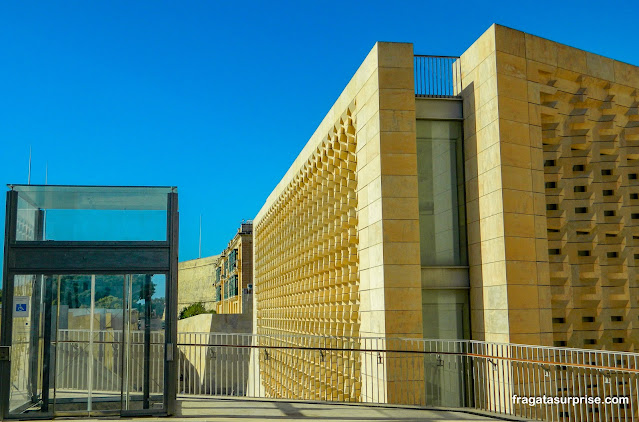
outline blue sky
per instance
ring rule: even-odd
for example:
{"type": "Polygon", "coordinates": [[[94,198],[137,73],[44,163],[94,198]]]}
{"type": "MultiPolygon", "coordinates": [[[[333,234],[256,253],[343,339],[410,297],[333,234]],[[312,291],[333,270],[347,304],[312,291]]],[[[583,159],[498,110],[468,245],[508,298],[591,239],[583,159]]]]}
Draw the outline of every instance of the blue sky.
{"type": "MultiPolygon", "coordinates": [[[[607,1],[604,9],[592,7],[582,1],[489,2],[373,1],[312,2],[118,1],[47,2],[4,1],[0,6],[0,183],[26,183],[29,146],[33,148],[32,183],[44,183],[47,162],[49,184],[178,185],[180,196],[180,260],[197,258],[199,215],[203,220],[203,256],[215,254],[225,247],[243,218],[252,219],[376,41],[412,41],[418,54],[459,55],[494,22],[630,63],[639,65],[636,26],[639,3],[607,1]]],[[[4,194],[0,204],[0,221],[4,221],[4,194]]]]}

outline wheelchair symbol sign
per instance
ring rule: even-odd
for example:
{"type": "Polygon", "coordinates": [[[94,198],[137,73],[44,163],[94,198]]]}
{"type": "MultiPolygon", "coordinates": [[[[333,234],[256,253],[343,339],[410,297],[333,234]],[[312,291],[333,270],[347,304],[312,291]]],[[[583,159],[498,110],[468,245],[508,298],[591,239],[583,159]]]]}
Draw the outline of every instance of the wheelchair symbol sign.
{"type": "Polygon", "coordinates": [[[28,317],[29,315],[28,311],[29,305],[29,301],[30,297],[26,296],[18,296],[14,298],[14,309],[13,316],[14,318],[19,317],[28,317]]]}

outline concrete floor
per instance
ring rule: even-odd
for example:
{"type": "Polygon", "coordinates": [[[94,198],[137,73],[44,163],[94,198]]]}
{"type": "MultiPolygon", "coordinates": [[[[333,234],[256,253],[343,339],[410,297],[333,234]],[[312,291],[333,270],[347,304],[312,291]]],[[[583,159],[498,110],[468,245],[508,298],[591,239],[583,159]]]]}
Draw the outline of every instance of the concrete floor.
{"type": "Polygon", "coordinates": [[[451,411],[429,410],[341,404],[337,403],[309,403],[278,401],[260,401],[247,399],[241,400],[202,398],[178,398],[178,414],[170,418],[147,417],[135,418],[107,418],[73,419],[77,422],[84,421],[100,421],[109,420],[147,422],[166,422],[179,421],[198,422],[202,421],[219,422],[229,421],[238,422],[271,421],[326,421],[335,422],[339,421],[356,422],[396,421],[401,422],[415,421],[434,422],[488,421],[503,420],[487,416],[451,411]]]}

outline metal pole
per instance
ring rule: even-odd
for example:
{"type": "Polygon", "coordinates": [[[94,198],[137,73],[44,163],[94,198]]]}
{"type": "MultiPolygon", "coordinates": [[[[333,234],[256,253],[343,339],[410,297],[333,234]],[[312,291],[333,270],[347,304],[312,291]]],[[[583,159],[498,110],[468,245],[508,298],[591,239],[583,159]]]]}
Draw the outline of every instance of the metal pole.
{"type": "Polygon", "coordinates": [[[92,408],[92,398],[93,376],[93,341],[94,323],[95,301],[95,275],[91,275],[91,289],[90,312],[89,342],[88,365],[88,389],[87,387],[88,397],[87,409],[90,414],[92,408]]]}

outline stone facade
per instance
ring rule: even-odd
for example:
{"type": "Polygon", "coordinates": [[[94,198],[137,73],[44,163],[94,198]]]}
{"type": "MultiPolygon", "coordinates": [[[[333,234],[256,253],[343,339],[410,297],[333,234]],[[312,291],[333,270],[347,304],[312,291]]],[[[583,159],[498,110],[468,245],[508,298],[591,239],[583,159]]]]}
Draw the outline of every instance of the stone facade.
{"type": "MultiPolygon", "coordinates": [[[[256,330],[258,334],[288,333],[356,337],[422,337],[422,317],[415,139],[415,109],[412,44],[377,43],[358,70],[289,170],[270,196],[254,221],[255,232],[256,330]]],[[[293,392],[297,396],[312,398],[314,394],[330,394],[337,398],[359,398],[362,391],[378,391],[373,387],[382,382],[388,387],[389,401],[393,393],[392,374],[379,374],[366,365],[367,358],[346,357],[342,367],[325,380],[317,380],[323,387],[293,392]],[[351,377],[344,390],[330,390],[331,378],[339,376],[351,377]]],[[[265,368],[263,380],[271,394],[277,395],[279,390],[311,385],[315,369],[321,362],[307,362],[289,367],[285,362],[296,362],[294,355],[265,368]],[[285,386],[278,385],[278,373],[294,372],[295,383],[285,386]]],[[[418,384],[424,375],[417,370],[414,381],[418,384]]]]}
{"type": "Polygon", "coordinates": [[[178,315],[182,309],[200,301],[204,305],[207,310],[215,309],[215,292],[213,284],[215,265],[219,255],[181,262],[178,265],[178,305],[177,309],[178,315]]]}
{"type": "Polygon", "coordinates": [[[215,309],[218,314],[231,314],[252,313],[253,308],[245,309],[244,304],[248,298],[252,298],[253,274],[253,237],[252,222],[242,223],[236,234],[222,253],[215,261],[214,266],[213,280],[215,292],[215,309]]]}
{"type": "MultiPolygon", "coordinates": [[[[455,104],[415,98],[412,44],[377,43],[255,218],[255,299],[254,332],[261,335],[294,334],[335,337],[337,342],[366,337],[422,337],[436,309],[463,312],[449,305],[469,297],[470,338],[494,342],[636,350],[638,309],[635,264],[639,217],[639,68],[581,51],[494,24],[454,63],[462,68],[457,103],[463,106],[458,117],[448,117],[441,107],[454,110],[455,104]],[[469,265],[431,266],[423,264],[420,249],[434,247],[428,239],[420,238],[420,205],[417,151],[418,120],[463,120],[463,175],[466,190],[460,196],[466,221],[463,239],[469,265]]],[[[392,402],[395,390],[392,361],[383,373],[374,375],[365,354],[336,357],[341,367],[324,380],[314,378],[323,361],[283,350],[281,358],[260,362],[261,383],[269,396],[312,398],[329,395],[342,400],[369,400],[365,393],[383,385],[387,401],[392,402]],[[348,382],[333,382],[341,376],[348,382]]],[[[413,379],[401,384],[406,390],[423,391],[424,374],[416,369],[413,379]]],[[[438,331],[444,335],[468,333],[467,325],[438,331]]],[[[449,229],[435,226],[436,234],[449,229]]]]}
{"type": "Polygon", "coordinates": [[[462,69],[469,234],[473,317],[473,338],[518,343],[588,347],[636,351],[639,338],[635,249],[639,219],[637,149],[639,145],[639,68],[494,24],[462,57],[462,69]]]}

